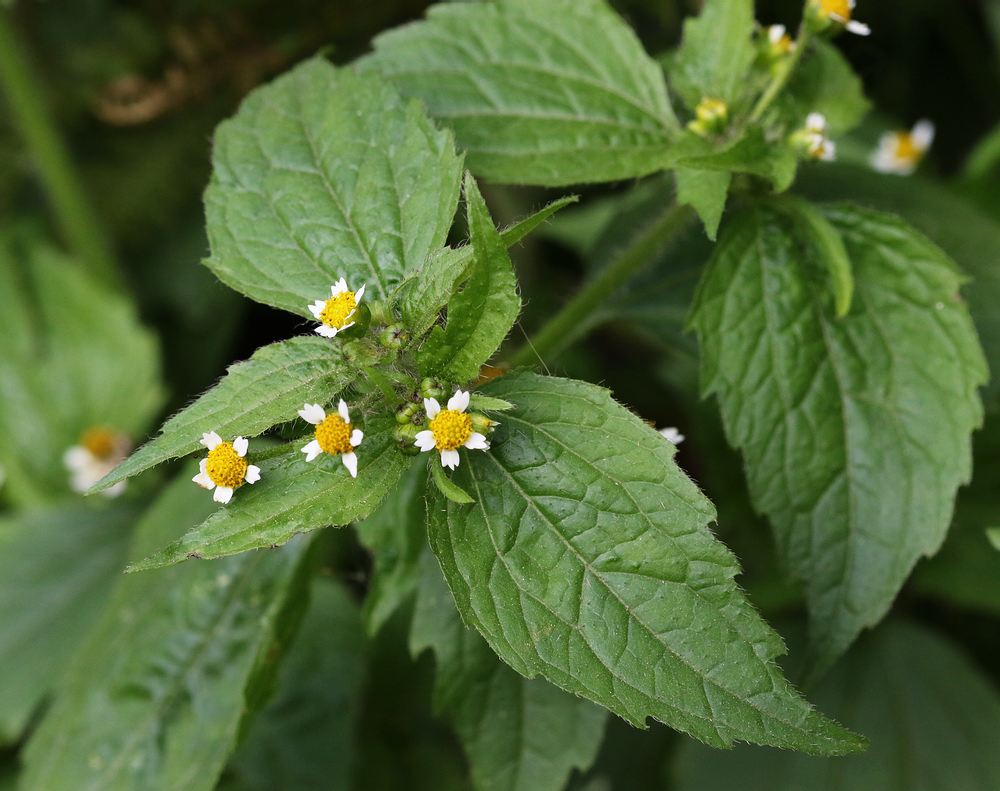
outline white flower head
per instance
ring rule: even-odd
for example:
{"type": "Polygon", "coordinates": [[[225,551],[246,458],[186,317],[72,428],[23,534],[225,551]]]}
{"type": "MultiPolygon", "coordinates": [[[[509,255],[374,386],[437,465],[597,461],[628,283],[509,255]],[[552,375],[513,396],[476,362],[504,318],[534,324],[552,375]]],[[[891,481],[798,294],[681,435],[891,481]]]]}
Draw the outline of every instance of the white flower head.
{"type": "Polygon", "coordinates": [[[789,54],[795,50],[796,44],[788,33],[785,26],[780,24],[767,26],[766,32],[767,38],[770,45],[771,56],[778,58],[789,54]]]}
{"type": "MultiPolygon", "coordinates": [[[[70,487],[75,492],[84,493],[125,459],[132,447],[132,443],[126,435],[107,427],[98,426],[89,428],[81,436],[77,444],[68,448],[63,455],[63,462],[70,474],[70,487]]],[[[122,493],[128,482],[122,481],[101,491],[104,496],[116,497],[122,493]]]]}
{"type": "Polygon", "coordinates": [[[414,439],[415,444],[423,453],[437,448],[440,453],[441,466],[454,470],[459,464],[460,460],[458,449],[461,447],[484,450],[489,449],[490,445],[485,436],[473,430],[472,417],[465,413],[470,401],[470,394],[458,388],[447,403],[447,409],[442,409],[436,398],[424,398],[424,406],[427,417],[430,421],[428,429],[417,433],[414,439]]]}
{"type": "Polygon", "coordinates": [[[835,144],[827,135],[827,121],[823,114],[816,112],[812,112],[807,117],[804,127],[791,136],[792,143],[813,158],[826,161],[830,161],[835,158],[836,148],[835,144]]]}
{"type": "Polygon", "coordinates": [[[321,405],[306,403],[298,413],[302,419],[316,426],[314,439],[300,449],[306,456],[306,461],[311,462],[322,453],[340,455],[342,462],[352,476],[357,477],[358,460],[354,449],[361,444],[364,434],[362,430],[352,428],[348,406],[344,400],[340,398],[337,414],[327,415],[321,405]]]}
{"type": "Polygon", "coordinates": [[[816,14],[826,19],[856,35],[867,36],[871,31],[868,25],[852,20],[852,13],[856,4],[855,0],[811,0],[811,6],[816,14]]]}
{"type": "Polygon", "coordinates": [[[355,322],[350,320],[355,313],[364,294],[366,285],[364,284],[355,292],[349,291],[345,278],[341,277],[331,288],[331,297],[325,301],[319,300],[308,306],[310,311],[321,324],[314,331],[325,337],[333,338],[341,331],[353,326],[355,322]]]}
{"type": "Polygon", "coordinates": [[[931,120],[924,119],[919,121],[908,131],[887,132],[881,136],[878,147],[871,157],[871,166],[879,172],[901,175],[908,175],[914,172],[933,142],[936,128],[931,120]]]}
{"type": "Polygon", "coordinates": [[[659,432],[662,436],[676,446],[685,440],[685,435],[681,434],[676,427],[667,427],[659,430],[659,432]]]}
{"type": "Polygon", "coordinates": [[[232,443],[223,442],[220,436],[214,432],[204,433],[200,441],[209,451],[207,458],[201,460],[199,473],[191,479],[205,489],[214,490],[213,499],[217,502],[224,504],[229,503],[235,490],[244,483],[255,484],[260,478],[260,468],[255,465],[250,465],[245,458],[248,448],[248,440],[243,437],[236,437],[232,443]]]}

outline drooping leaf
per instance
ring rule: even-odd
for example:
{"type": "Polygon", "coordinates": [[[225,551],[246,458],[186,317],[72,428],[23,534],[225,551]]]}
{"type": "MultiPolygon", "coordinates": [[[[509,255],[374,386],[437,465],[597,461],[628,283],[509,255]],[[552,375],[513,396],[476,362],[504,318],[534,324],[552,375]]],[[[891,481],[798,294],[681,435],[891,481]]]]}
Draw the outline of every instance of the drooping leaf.
{"type": "Polygon", "coordinates": [[[855,791],[859,789],[905,789],[909,791],[937,791],[944,789],[987,791],[1000,787],[1000,757],[995,749],[994,735],[1000,728],[1000,700],[995,687],[950,641],[916,624],[890,621],[862,640],[815,690],[815,698],[820,704],[871,739],[871,747],[866,754],[835,759],[821,759],[768,748],[738,747],[730,752],[711,751],[695,744],[682,745],[675,772],[678,791],[804,791],[855,791]]]}
{"type": "Polygon", "coordinates": [[[180,538],[130,566],[130,571],[140,571],[177,563],[190,558],[216,558],[249,550],[282,545],[298,534],[333,525],[344,525],[371,513],[404,472],[412,458],[400,452],[392,433],[393,419],[381,416],[364,425],[365,439],[358,449],[358,476],[352,478],[339,457],[323,453],[312,462],[307,462],[296,444],[287,454],[260,461],[261,479],[253,485],[245,484],[236,491],[230,504],[220,508],[201,524],[191,529],[180,538]]]}
{"type": "Polygon", "coordinates": [[[0,744],[17,740],[36,709],[72,657],[76,647],[96,618],[122,568],[136,509],[118,504],[97,508],[82,504],[55,509],[39,509],[0,519],[0,664],[5,670],[0,676],[0,744]]]}
{"type": "Polygon", "coordinates": [[[252,722],[245,740],[230,761],[226,776],[216,791],[273,791],[278,788],[299,791],[348,791],[356,765],[354,744],[359,715],[359,699],[364,672],[364,656],[367,649],[357,605],[343,587],[318,578],[312,583],[309,607],[282,668],[277,694],[252,722]]]}
{"type": "Polygon", "coordinates": [[[583,771],[595,760],[608,712],[590,702],[567,693],[541,679],[527,680],[502,663],[478,634],[463,625],[437,563],[425,544],[420,564],[420,581],[410,638],[411,650],[415,655],[432,648],[436,659],[435,706],[452,721],[468,758],[476,791],[561,791],[574,767],[583,771]]]}
{"type": "Polygon", "coordinates": [[[417,102],[406,102],[375,74],[362,75],[314,58],[258,90],[245,101],[236,116],[218,127],[215,137],[213,177],[205,196],[207,223],[212,253],[206,263],[224,283],[256,300],[311,318],[307,305],[329,297],[331,286],[343,275],[352,291],[366,283],[366,298],[383,299],[432,252],[443,245],[457,205],[461,166],[449,133],[435,129],[417,102]]]}
{"type": "Polygon", "coordinates": [[[203,433],[215,431],[227,442],[237,436],[254,437],[277,424],[294,419],[305,402],[327,403],[357,376],[360,361],[349,360],[341,345],[322,336],[294,338],[259,348],[249,360],[233,364],[218,384],[164,424],[158,436],[140,448],[129,458],[93,487],[92,491],[99,491],[164,461],[204,449],[200,442],[203,433]]]}
{"type": "MultiPolygon", "coordinates": [[[[214,563],[197,564],[122,577],[104,613],[58,687],[56,701],[27,745],[21,791],[210,791],[234,745],[256,676],[270,669],[276,631],[285,629],[303,603],[294,595],[307,541],[302,540],[280,550],[255,553],[214,563]]],[[[178,527],[203,515],[215,503],[181,475],[139,524],[133,556],[139,557],[177,534],[178,527]]]]}
{"type": "Polygon", "coordinates": [[[453,295],[449,302],[446,328],[436,327],[419,349],[417,361],[424,376],[442,376],[453,381],[464,382],[475,377],[483,364],[498,348],[514,323],[520,310],[516,279],[503,241],[496,229],[474,179],[468,173],[464,182],[473,257],[469,267],[470,276],[463,289],[453,295]]]}
{"type": "Polygon", "coordinates": [[[748,73],[756,55],[756,50],[752,38],[754,27],[753,0],[706,0],[698,16],[687,19],[684,23],[681,46],[671,64],[668,75],[671,86],[677,91],[692,111],[704,97],[722,100],[734,112],[737,101],[746,91],[748,73]]]}
{"type": "MultiPolygon", "coordinates": [[[[404,321],[414,335],[420,336],[431,327],[439,312],[453,294],[456,283],[463,277],[474,255],[474,246],[466,245],[457,249],[446,247],[431,256],[420,271],[400,288],[401,298],[401,310],[404,321]]],[[[552,202],[533,215],[500,232],[503,245],[508,249],[562,208],[577,201],[576,196],[568,196],[552,202]]]]}
{"type": "Polygon", "coordinates": [[[484,391],[515,403],[491,439],[491,451],[464,451],[455,479],[478,500],[475,505],[457,505],[431,492],[428,535],[465,623],[475,626],[504,660],[525,677],[540,675],[567,690],[600,703],[639,727],[651,716],[718,747],[740,739],[831,755],[860,749],[863,741],[817,714],[784,679],[772,660],[784,650],[780,638],[760,619],[733,581],[739,564],[708,529],[715,510],[671,459],[677,449],[593,384],[513,372],[488,383],[484,391]]]}
{"type": "Polygon", "coordinates": [[[5,490],[13,504],[35,504],[51,500],[69,492],[69,477],[61,456],[88,428],[107,427],[135,439],[145,432],[164,395],[159,377],[159,357],[154,337],[139,322],[133,307],[125,300],[89,279],[82,269],[30,233],[19,237],[4,234],[0,239],[0,417],[0,463],[7,475],[5,490]]]}
{"type": "Polygon", "coordinates": [[[841,235],[854,273],[855,289],[850,314],[837,319],[821,253],[788,219],[763,206],[748,211],[722,238],[700,286],[691,321],[701,340],[703,393],[717,395],[729,441],[743,451],[751,495],[757,508],[771,519],[780,554],[791,574],[805,584],[809,604],[814,651],[820,668],[844,651],[862,629],[882,618],[918,558],[937,551],[949,524],[956,488],[970,477],[969,433],[981,422],[982,408],[976,392],[987,371],[968,312],[958,296],[960,276],[946,255],[899,219],[847,206],[824,210],[825,217],[841,235]]]}
{"type": "Polygon", "coordinates": [[[503,2],[434,5],[425,20],[385,33],[374,40],[375,53],[362,62],[362,68],[379,71],[406,95],[424,100],[432,116],[451,126],[473,172],[492,181],[553,186],[639,177],[661,168],[662,156],[677,129],[661,71],[623,20],[601,0],[507,0],[503,2]]]}
{"type": "Polygon", "coordinates": [[[710,239],[715,240],[728,195],[732,174],[727,171],[717,171],[680,167],[675,170],[677,185],[677,203],[682,204],[690,204],[697,212],[705,227],[705,232],[710,239]]]}

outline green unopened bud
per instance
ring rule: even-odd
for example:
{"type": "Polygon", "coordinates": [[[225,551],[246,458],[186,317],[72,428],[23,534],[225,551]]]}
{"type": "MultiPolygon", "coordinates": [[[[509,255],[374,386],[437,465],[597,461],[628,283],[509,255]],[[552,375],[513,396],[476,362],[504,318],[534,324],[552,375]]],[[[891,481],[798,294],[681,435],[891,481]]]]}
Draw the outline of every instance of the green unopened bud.
{"type": "Polygon", "coordinates": [[[500,424],[496,421],[492,420],[482,413],[475,412],[469,413],[472,423],[473,430],[487,436],[491,434],[496,426],[500,424]]]}
{"type": "Polygon", "coordinates": [[[396,422],[402,425],[413,423],[415,415],[422,409],[422,404],[409,402],[402,405],[396,409],[395,416],[396,422]]]}
{"type": "Polygon", "coordinates": [[[445,395],[444,384],[442,381],[436,378],[429,377],[422,380],[420,387],[421,395],[425,398],[431,398],[440,399],[445,395]]]}
{"type": "Polygon", "coordinates": [[[394,436],[401,450],[408,455],[417,455],[420,451],[415,444],[415,436],[423,429],[419,426],[411,423],[399,426],[394,432],[394,436]]]}
{"type": "Polygon", "coordinates": [[[389,349],[400,349],[407,339],[408,335],[400,324],[392,324],[384,328],[379,337],[379,344],[383,347],[389,349]]]}
{"type": "Polygon", "coordinates": [[[688,123],[689,129],[699,135],[705,137],[722,133],[728,124],[728,107],[721,99],[707,97],[702,99],[695,110],[696,119],[688,123]]]}

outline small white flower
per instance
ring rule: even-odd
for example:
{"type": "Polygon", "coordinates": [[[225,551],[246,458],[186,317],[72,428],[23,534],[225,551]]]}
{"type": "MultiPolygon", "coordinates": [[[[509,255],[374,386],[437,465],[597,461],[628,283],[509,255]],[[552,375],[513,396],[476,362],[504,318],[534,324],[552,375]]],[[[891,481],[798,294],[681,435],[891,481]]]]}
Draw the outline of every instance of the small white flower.
{"type": "Polygon", "coordinates": [[[440,453],[441,466],[454,470],[459,464],[460,460],[458,449],[463,448],[488,450],[490,445],[485,436],[473,430],[472,417],[465,413],[470,401],[470,394],[458,388],[447,404],[447,409],[442,410],[438,401],[434,398],[424,398],[424,404],[426,415],[430,421],[428,429],[417,433],[414,439],[415,444],[423,453],[437,448],[440,453]]]}
{"type": "Polygon", "coordinates": [[[660,434],[674,445],[678,445],[685,439],[685,435],[681,434],[677,428],[673,427],[667,427],[659,430],[660,434]]]}
{"type": "Polygon", "coordinates": [[[320,404],[304,404],[304,408],[298,411],[299,416],[304,420],[316,426],[314,439],[300,449],[306,455],[306,461],[311,462],[321,453],[340,455],[343,463],[353,478],[357,476],[358,460],[354,449],[361,444],[365,433],[359,429],[352,429],[347,403],[341,398],[338,405],[338,414],[327,415],[320,404]]]}
{"type": "Polygon", "coordinates": [[[220,436],[214,432],[204,433],[200,441],[209,451],[208,457],[200,462],[200,472],[192,478],[193,482],[206,489],[214,489],[213,500],[223,504],[229,503],[235,489],[244,483],[255,484],[260,478],[260,468],[255,465],[249,465],[245,458],[248,448],[248,440],[243,437],[236,437],[232,443],[223,442],[220,436]]]}
{"type": "Polygon", "coordinates": [[[917,122],[910,131],[889,132],[882,135],[878,147],[871,157],[871,166],[879,172],[901,175],[908,175],[912,173],[923,158],[933,141],[935,133],[935,126],[930,120],[924,119],[917,122]]]}
{"type": "MultiPolygon", "coordinates": [[[[131,449],[131,441],[122,433],[106,427],[92,427],[83,433],[78,444],[67,449],[62,457],[64,465],[70,473],[70,487],[75,492],[84,493],[125,459],[131,449]]],[[[122,481],[101,491],[104,496],[117,498],[125,489],[128,482],[122,481]]]]}
{"type": "Polygon", "coordinates": [[[768,26],[766,32],[771,49],[771,53],[772,57],[781,57],[789,54],[794,51],[796,44],[788,34],[785,26],[780,24],[768,26]]]}
{"type": "Polygon", "coordinates": [[[855,0],[811,0],[811,5],[820,16],[824,16],[853,34],[864,36],[869,35],[871,31],[868,25],[852,20],[852,13],[856,4],[855,0]]]}
{"type": "Polygon", "coordinates": [[[807,117],[804,129],[796,132],[792,137],[793,144],[802,147],[810,157],[825,161],[831,161],[835,158],[836,148],[835,143],[827,137],[827,121],[823,114],[816,112],[812,112],[807,117]]]}
{"type": "Polygon", "coordinates": [[[345,278],[341,277],[331,288],[331,297],[325,301],[318,300],[308,306],[310,311],[321,324],[314,331],[325,337],[333,338],[341,331],[354,325],[355,321],[349,321],[354,314],[363,297],[366,285],[364,283],[355,293],[348,290],[345,278]]]}

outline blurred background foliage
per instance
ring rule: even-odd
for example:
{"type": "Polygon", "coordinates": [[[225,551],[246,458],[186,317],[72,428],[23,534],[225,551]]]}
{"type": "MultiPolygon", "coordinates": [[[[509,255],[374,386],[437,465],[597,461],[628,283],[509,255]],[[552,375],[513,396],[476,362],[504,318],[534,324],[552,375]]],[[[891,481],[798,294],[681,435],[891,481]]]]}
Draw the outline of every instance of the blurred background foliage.
{"type": "MultiPolygon", "coordinates": [[[[0,491],[0,613],[24,607],[36,582],[30,570],[92,555],[90,564],[65,578],[60,601],[32,602],[26,616],[61,636],[34,643],[0,629],[0,662],[31,662],[45,650],[67,658],[88,620],[64,603],[101,601],[124,551],[121,535],[159,482],[160,471],[141,479],[122,503],[83,501],[71,492],[60,454],[90,425],[116,422],[139,443],[167,416],[211,384],[231,361],[304,329],[299,319],[248,301],[217,283],[199,261],[207,254],[201,196],[210,174],[211,133],[250,89],[320,50],[341,64],[365,52],[373,34],[422,15],[425,0],[175,0],[19,0],[0,4],[0,46],[20,45],[34,92],[48,111],[114,268],[99,284],[68,236],[33,149],[0,92],[0,338],[0,461],[8,475],[0,491]],[[10,362],[14,351],[36,362],[37,381],[28,382],[10,362]],[[91,542],[96,508],[110,527],[91,542]],[[46,553],[67,529],[74,535],[54,556],[46,553]]],[[[861,78],[874,109],[861,128],[839,144],[840,162],[804,167],[794,190],[813,198],[853,201],[900,213],[942,246],[977,280],[967,294],[987,351],[1000,349],[1000,189],[1000,0],[860,0],[855,15],[873,28],[871,37],[843,36],[836,41],[861,78]],[[881,131],[908,127],[923,117],[938,125],[933,149],[918,175],[908,178],[873,174],[865,163],[881,131]]],[[[718,532],[744,562],[743,584],[768,621],[802,615],[799,592],[781,580],[766,527],[749,504],[739,456],[726,447],[714,404],[698,399],[696,345],[682,325],[694,286],[712,247],[695,226],[654,260],[644,275],[595,316],[586,340],[546,362],[551,371],[606,384],[625,403],[656,426],[677,425],[687,437],[677,458],[720,509],[718,532]]],[[[364,644],[355,656],[324,653],[321,644],[302,644],[294,662],[324,656],[324,672],[349,678],[329,700],[356,726],[355,765],[339,766],[341,788],[466,788],[463,759],[452,734],[430,715],[431,659],[409,660],[405,646],[406,619],[395,617],[375,638],[362,635],[356,607],[368,582],[369,560],[348,531],[336,531],[324,545],[324,575],[340,584],[313,595],[344,613],[310,612],[305,621],[364,644]]],[[[905,646],[940,652],[963,674],[970,665],[1000,683],[1000,555],[985,541],[984,528],[1000,525],[1000,500],[996,497],[1000,435],[995,384],[987,390],[988,424],[976,437],[976,481],[961,492],[951,535],[939,556],[920,564],[893,612],[905,619],[860,645],[850,658],[859,688],[879,684],[879,661],[916,661],[905,646]],[[925,632],[928,625],[954,642],[944,648],[925,632]]],[[[515,347],[615,250],[622,248],[673,192],[672,182],[656,176],[644,182],[583,188],[583,200],[514,252],[526,309],[511,341],[515,347]]],[[[699,777],[703,751],[663,727],[640,732],[613,720],[596,765],[571,783],[577,791],[710,788],[699,777]]],[[[697,0],[618,0],[615,4],[655,55],[676,45],[684,17],[697,11],[697,0]]],[[[21,683],[16,719],[0,719],[0,789],[8,788],[32,715],[61,669],[53,661],[21,683]]],[[[559,193],[483,185],[497,221],[510,223],[559,193]]],[[[268,739],[269,729],[314,727],[280,708],[313,693],[290,677],[246,744],[268,739]]],[[[236,755],[220,786],[227,789],[276,788],[259,756],[246,748],[236,755]]],[[[757,20],[794,26],[802,12],[799,0],[758,0],[757,20]]],[[[316,729],[343,745],[343,720],[315,711],[316,729]]],[[[760,753],[766,771],[799,772],[808,779],[810,768],[776,767],[780,759],[760,753]]],[[[853,722],[846,721],[874,738],[879,715],[853,722]]],[[[829,680],[833,688],[848,683],[844,669],[829,680]]],[[[322,779],[305,778],[300,788],[322,788],[322,779]]]]}

